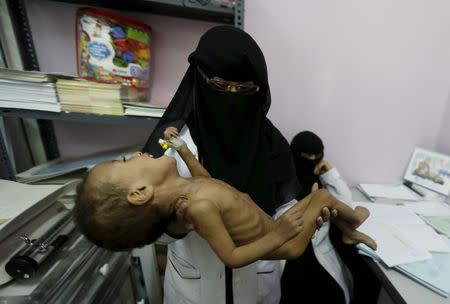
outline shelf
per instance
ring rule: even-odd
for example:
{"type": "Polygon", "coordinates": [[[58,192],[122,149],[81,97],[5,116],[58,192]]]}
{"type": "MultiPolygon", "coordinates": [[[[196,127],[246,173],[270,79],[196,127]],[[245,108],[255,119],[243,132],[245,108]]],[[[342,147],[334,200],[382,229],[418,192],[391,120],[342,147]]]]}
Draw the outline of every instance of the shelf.
{"type": "MultiPolygon", "coordinates": [[[[51,1],[98,7],[143,13],[147,13],[220,23],[229,24],[244,29],[244,0],[227,1],[217,0],[128,0],[124,1],[108,0],[53,0],[51,1]]],[[[153,130],[160,118],[133,117],[59,112],[59,113],[19,109],[12,109],[0,108],[0,117],[32,118],[42,120],[38,122],[48,160],[59,157],[57,142],[51,121],[56,120],[83,123],[112,124],[143,127],[153,130]]],[[[20,57],[24,70],[40,70],[26,8],[26,0],[6,0],[8,25],[7,32],[11,32],[18,45],[18,52],[14,53],[15,58],[20,57]]],[[[2,133],[0,131],[0,178],[4,178],[14,180],[15,178],[2,133]]]]}
{"type": "Polygon", "coordinates": [[[148,117],[118,116],[110,115],[87,114],[83,113],[67,112],[53,112],[19,109],[12,109],[0,108],[0,116],[6,117],[27,118],[50,120],[55,120],[76,122],[85,123],[112,124],[140,127],[153,128],[158,122],[160,118],[148,117]]]}
{"type": "Polygon", "coordinates": [[[220,5],[220,1],[216,0],[204,0],[200,1],[192,0],[134,0],[122,1],[100,0],[51,0],[53,1],[99,7],[129,11],[141,12],[178,17],[222,23],[229,24],[234,24],[234,8],[227,5],[220,5]],[[207,3],[204,5],[199,2],[207,3]]]}

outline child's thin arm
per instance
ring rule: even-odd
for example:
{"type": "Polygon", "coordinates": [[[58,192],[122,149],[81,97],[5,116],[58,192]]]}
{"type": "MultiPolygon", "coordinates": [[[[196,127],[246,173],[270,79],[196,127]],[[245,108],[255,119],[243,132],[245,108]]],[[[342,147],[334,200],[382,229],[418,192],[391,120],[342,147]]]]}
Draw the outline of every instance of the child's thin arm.
{"type": "MultiPolygon", "coordinates": [[[[195,229],[200,236],[207,240],[211,247],[223,263],[231,268],[243,267],[260,259],[278,248],[288,240],[298,234],[301,230],[301,221],[292,220],[290,223],[284,222],[283,230],[279,229],[275,231],[272,231],[255,241],[241,246],[236,246],[225,226],[221,216],[220,211],[212,202],[208,201],[198,202],[188,209],[188,217],[194,225],[195,229]]],[[[298,214],[292,213],[291,218],[299,218],[298,214]]]]}
{"type": "Polygon", "coordinates": [[[204,177],[211,177],[207,170],[203,167],[203,166],[196,158],[189,149],[186,144],[184,144],[177,151],[183,160],[186,164],[193,177],[203,176],[204,177]]]}
{"type": "MultiPolygon", "coordinates": [[[[177,151],[183,160],[186,164],[190,172],[193,177],[197,177],[201,176],[206,177],[211,177],[207,171],[202,165],[196,158],[189,149],[186,143],[181,139],[177,137],[170,135],[172,136],[165,141],[170,144],[171,147],[177,151]]],[[[170,131],[169,127],[165,132],[165,133],[170,131]]]]}

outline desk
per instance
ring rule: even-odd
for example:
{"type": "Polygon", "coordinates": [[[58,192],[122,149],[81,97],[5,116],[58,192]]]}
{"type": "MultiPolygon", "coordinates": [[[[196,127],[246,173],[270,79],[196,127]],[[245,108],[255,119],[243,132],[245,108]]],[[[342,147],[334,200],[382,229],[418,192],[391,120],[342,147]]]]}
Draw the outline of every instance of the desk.
{"type": "MultiPolygon", "coordinates": [[[[450,298],[446,298],[441,296],[406,276],[395,270],[387,267],[365,256],[364,259],[377,276],[386,292],[391,298],[394,303],[423,304],[450,304],[450,298]]],[[[356,189],[352,189],[353,196],[353,200],[359,202],[365,202],[368,200],[356,189]]]]}

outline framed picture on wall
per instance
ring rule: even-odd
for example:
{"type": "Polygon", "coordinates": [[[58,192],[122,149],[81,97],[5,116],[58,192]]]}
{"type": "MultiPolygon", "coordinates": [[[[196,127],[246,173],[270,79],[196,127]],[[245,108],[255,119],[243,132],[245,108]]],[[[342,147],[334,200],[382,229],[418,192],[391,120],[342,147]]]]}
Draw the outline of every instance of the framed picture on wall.
{"type": "Polygon", "coordinates": [[[450,156],[434,152],[420,148],[416,148],[412,156],[405,174],[404,179],[413,183],[420,185],[429,189],[445,195],[449,195],[450,189],[450,156]]]}

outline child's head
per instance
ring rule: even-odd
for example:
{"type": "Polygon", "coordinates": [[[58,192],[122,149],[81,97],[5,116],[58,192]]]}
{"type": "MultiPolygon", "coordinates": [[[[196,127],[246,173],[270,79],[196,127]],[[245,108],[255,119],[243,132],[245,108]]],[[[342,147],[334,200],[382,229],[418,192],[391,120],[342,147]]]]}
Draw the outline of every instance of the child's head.
{"type": "Polygon", "coordinates": [[[131,159],[120,161],[112,161],[101,163],[92,169],[79,187],[74,212],[75,219],[82,233],[90,240],[99,246],[112,250],[125,250],[145,245],[154,242],[165,230],[173,215],[163,206],[154,202],[154,190],[165,181],[167,177],[177,173],[175,159],[164,156],[156,159],[147,154],[136,153],[131,159]]]}

